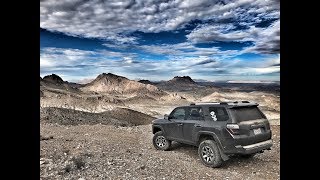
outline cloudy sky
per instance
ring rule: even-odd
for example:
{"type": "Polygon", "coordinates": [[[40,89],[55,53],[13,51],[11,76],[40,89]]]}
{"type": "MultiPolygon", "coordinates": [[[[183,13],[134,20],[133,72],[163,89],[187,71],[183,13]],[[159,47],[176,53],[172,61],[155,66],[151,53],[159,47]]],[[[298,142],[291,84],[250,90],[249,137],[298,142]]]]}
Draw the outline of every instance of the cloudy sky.
{"type": "Polygon", "coordinates": [[[158,0],[58,0],[40,0],[40,77],[54,73],[69,81],[75,81],[94,78],[101,73],[113,73],[133,79],[167,80],[175,76],[190,75],[193,79],[216,80],[280,80],[280,0],[158,0]]]}

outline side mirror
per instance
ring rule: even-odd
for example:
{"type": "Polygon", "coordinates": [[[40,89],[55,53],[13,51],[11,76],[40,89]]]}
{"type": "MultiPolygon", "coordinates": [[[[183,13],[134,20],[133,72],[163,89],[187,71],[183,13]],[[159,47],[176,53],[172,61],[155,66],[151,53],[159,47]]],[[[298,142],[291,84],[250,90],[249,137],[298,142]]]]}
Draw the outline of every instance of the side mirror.
{"type": "Polygon", "coordinates": [[[164,119],[169,120],[169,116],[170,115],[166,114],[164,115],[164,119]]]}

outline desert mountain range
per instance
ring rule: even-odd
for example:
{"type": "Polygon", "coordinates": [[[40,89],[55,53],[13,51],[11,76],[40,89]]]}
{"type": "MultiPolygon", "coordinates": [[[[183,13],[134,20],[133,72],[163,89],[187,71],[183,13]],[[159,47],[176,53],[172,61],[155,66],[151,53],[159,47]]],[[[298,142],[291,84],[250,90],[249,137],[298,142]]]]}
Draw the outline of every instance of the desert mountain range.
{"type": "Polygon", "coordinates": [[[157,88],[156,86],[149,84],[144,84],[133,80],[129,80],[128,78],[120,76],[111,73],[105,74],[107,73],[103,73],[99,75],[98,75],[96,79],[89,83],[84,85],[84,86],[80,89],[84,91],[101,92],[107,93],[124,94],[141,94],[150,93],[153,95],[164,95],[165,93],[157,88]]]}
{"type": "MultiPolygon", "coordinates": [[[[247,100],[257,102],[269,117],[273,119],[279,117],[279,100],[280,95],[279,90],[280,86],[275,86],[270,84],[266,85],[242,84],[218,84],[216,82],[206,85],[206,83],[196,82],[189,76],[176,76],[167,81],[153,82],[146,80],[135,81],[128,78],[110,73],[102,73],[89,83],[84,84],[80,84],[64,81],[62,78],[55,74],[50,75],[40,78],[40,87],[41,107],[51,107],[64,108],[94,113],[99,113],[111,110],[115,108],[124,108],[130,109],[155,117],[160,117],[169,112],[175,107],[179,105],[187,105],[193,102],[207,102],[226,101],[247,100]]],[[[119,112],[124,110],[122,109],[119,112]]]]}
{"type": "Polygon", "coordinates": [[[91,92],[105,93],[120,94],[131,94],[140,95],[151,94],[152,96],[156,95],[161,96],[168,94],[159,88],[160,87],[166,90],[166,87],[173,88],[179,88],[177,89],[192,87],[197,86],[196,82],[192,80],[192,78],[188,76],[176,76],[172,79],[168,81],[162,81],[158,83],[152,82],[148,80],[144,80],[136,81],[128,79],[128,78],[110,73],[103,73],[98,75],[94,80],[88,83],[84,84],[80,84],[63,81],[63,79],[56,74],[48,75],[42,78],[40,76],[40,86],[44,86],[67,90],[72,89],[76,89],[78,88],[83,91],[86,92],[90,91],[91,92]]]}

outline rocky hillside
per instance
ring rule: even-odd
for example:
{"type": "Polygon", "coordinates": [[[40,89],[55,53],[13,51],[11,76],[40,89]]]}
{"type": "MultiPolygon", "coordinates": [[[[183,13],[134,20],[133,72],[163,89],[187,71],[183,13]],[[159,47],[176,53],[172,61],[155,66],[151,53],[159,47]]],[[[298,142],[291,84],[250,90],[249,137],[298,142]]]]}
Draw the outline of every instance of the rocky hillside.
{"type": "Polygon", "coordinates": [[[164,95],[165,93],[157,88],[158,87],[148,84],[144,84],[136,81],[130,80],[128,78],[120,76],[110,73],[107,74],[105,73],[99,75],[96,79],[91,82],[87,84],[82,88],[80,88],[84,91],[102,92],[106,93],[119,94],[139,94],[160,95],[164,95]]]}
{"type": "Polygon", "coordinates": [[[150,80],[139,80],[138,82],[145,84],[149,84],[153,85],[157,84],[157,83],[149,81],[150,80]]]}
{"type": "Polygon", "coordinates": [[[191,77],[187,76],[175,76],[174,78],[168,81],[165,81],[158,84],[156,85],[161,89],[171,91],[179,91],[190,90],[199,86],[197,84],[191,77]]]}
{"type": "Polygon", "coordinates": [[[172,84],[179,84],[188,85],[192,85],[196,84],[194,80],[193,82],[193,78],[192,80],[191,77],[187,76],[175,76],[175,77],[167,82],[167,83],[172,84]]]}
{"type": "MultiPolygon", "coordinates": [[[[80,87],[79,84],[74,83],[70,83],[66,81],[65,82],[62,78],[55,74],[51,74],[51,75],[44,76],[42,79],[40,76],[40,90],[51,90],[49,91],[56,90],[64,90],[74,92],[79,92],[78,87],[80,87]]],[[[40,95],[41,97],[41,92],[40,95]]]]}
{"type": "MultiPolygon", "coordinates": [[[[46,76],[42,79],[43,81],[55,84],[63,84],[64,82],[62,78],[55,74],[51,74],[53,75],[48,75],[46,76]]],[[[40,79],[41,81],[41,76],[40,79]]]]}
{"type": "Polygon", "coordinates": [[[40,118],[41,122],[57,124],[64,125],[85,125],[83,124],[90,125],[98,124],[100,123],[105,125],[126,126],[132,126],[150,124],[155,118],[140,112],[129,109],[123,108],[114,108],[114,109],[99,113],[92,113],[80,111],[69,109],[52,107],[40,108],[40,118]]]}

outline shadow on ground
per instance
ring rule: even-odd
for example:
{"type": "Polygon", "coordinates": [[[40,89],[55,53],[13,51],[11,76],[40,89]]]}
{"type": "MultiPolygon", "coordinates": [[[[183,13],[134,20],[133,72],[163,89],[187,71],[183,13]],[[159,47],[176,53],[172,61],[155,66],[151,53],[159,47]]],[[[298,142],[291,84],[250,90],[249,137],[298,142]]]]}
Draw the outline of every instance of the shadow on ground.
{"type": "MultiPolygon", "coordinates": [[[[200,163],[200,160],[198,154],[198,148],[194,146],[180,143],[178,142],[172,142],[172,143],[171,147],[169,151],[173,151],[182,153],[187,155],[198,160],[200,163]]],[[[230,155],[228,160],[222,164],[221,168],[225,169],[235,167],[239,165],[239,163],[244,164],[242,165],[246,164],[253,163],[258,160],[257,158],[258,154],[251,158],[245,158],[238,155],[230,155]]]]}

